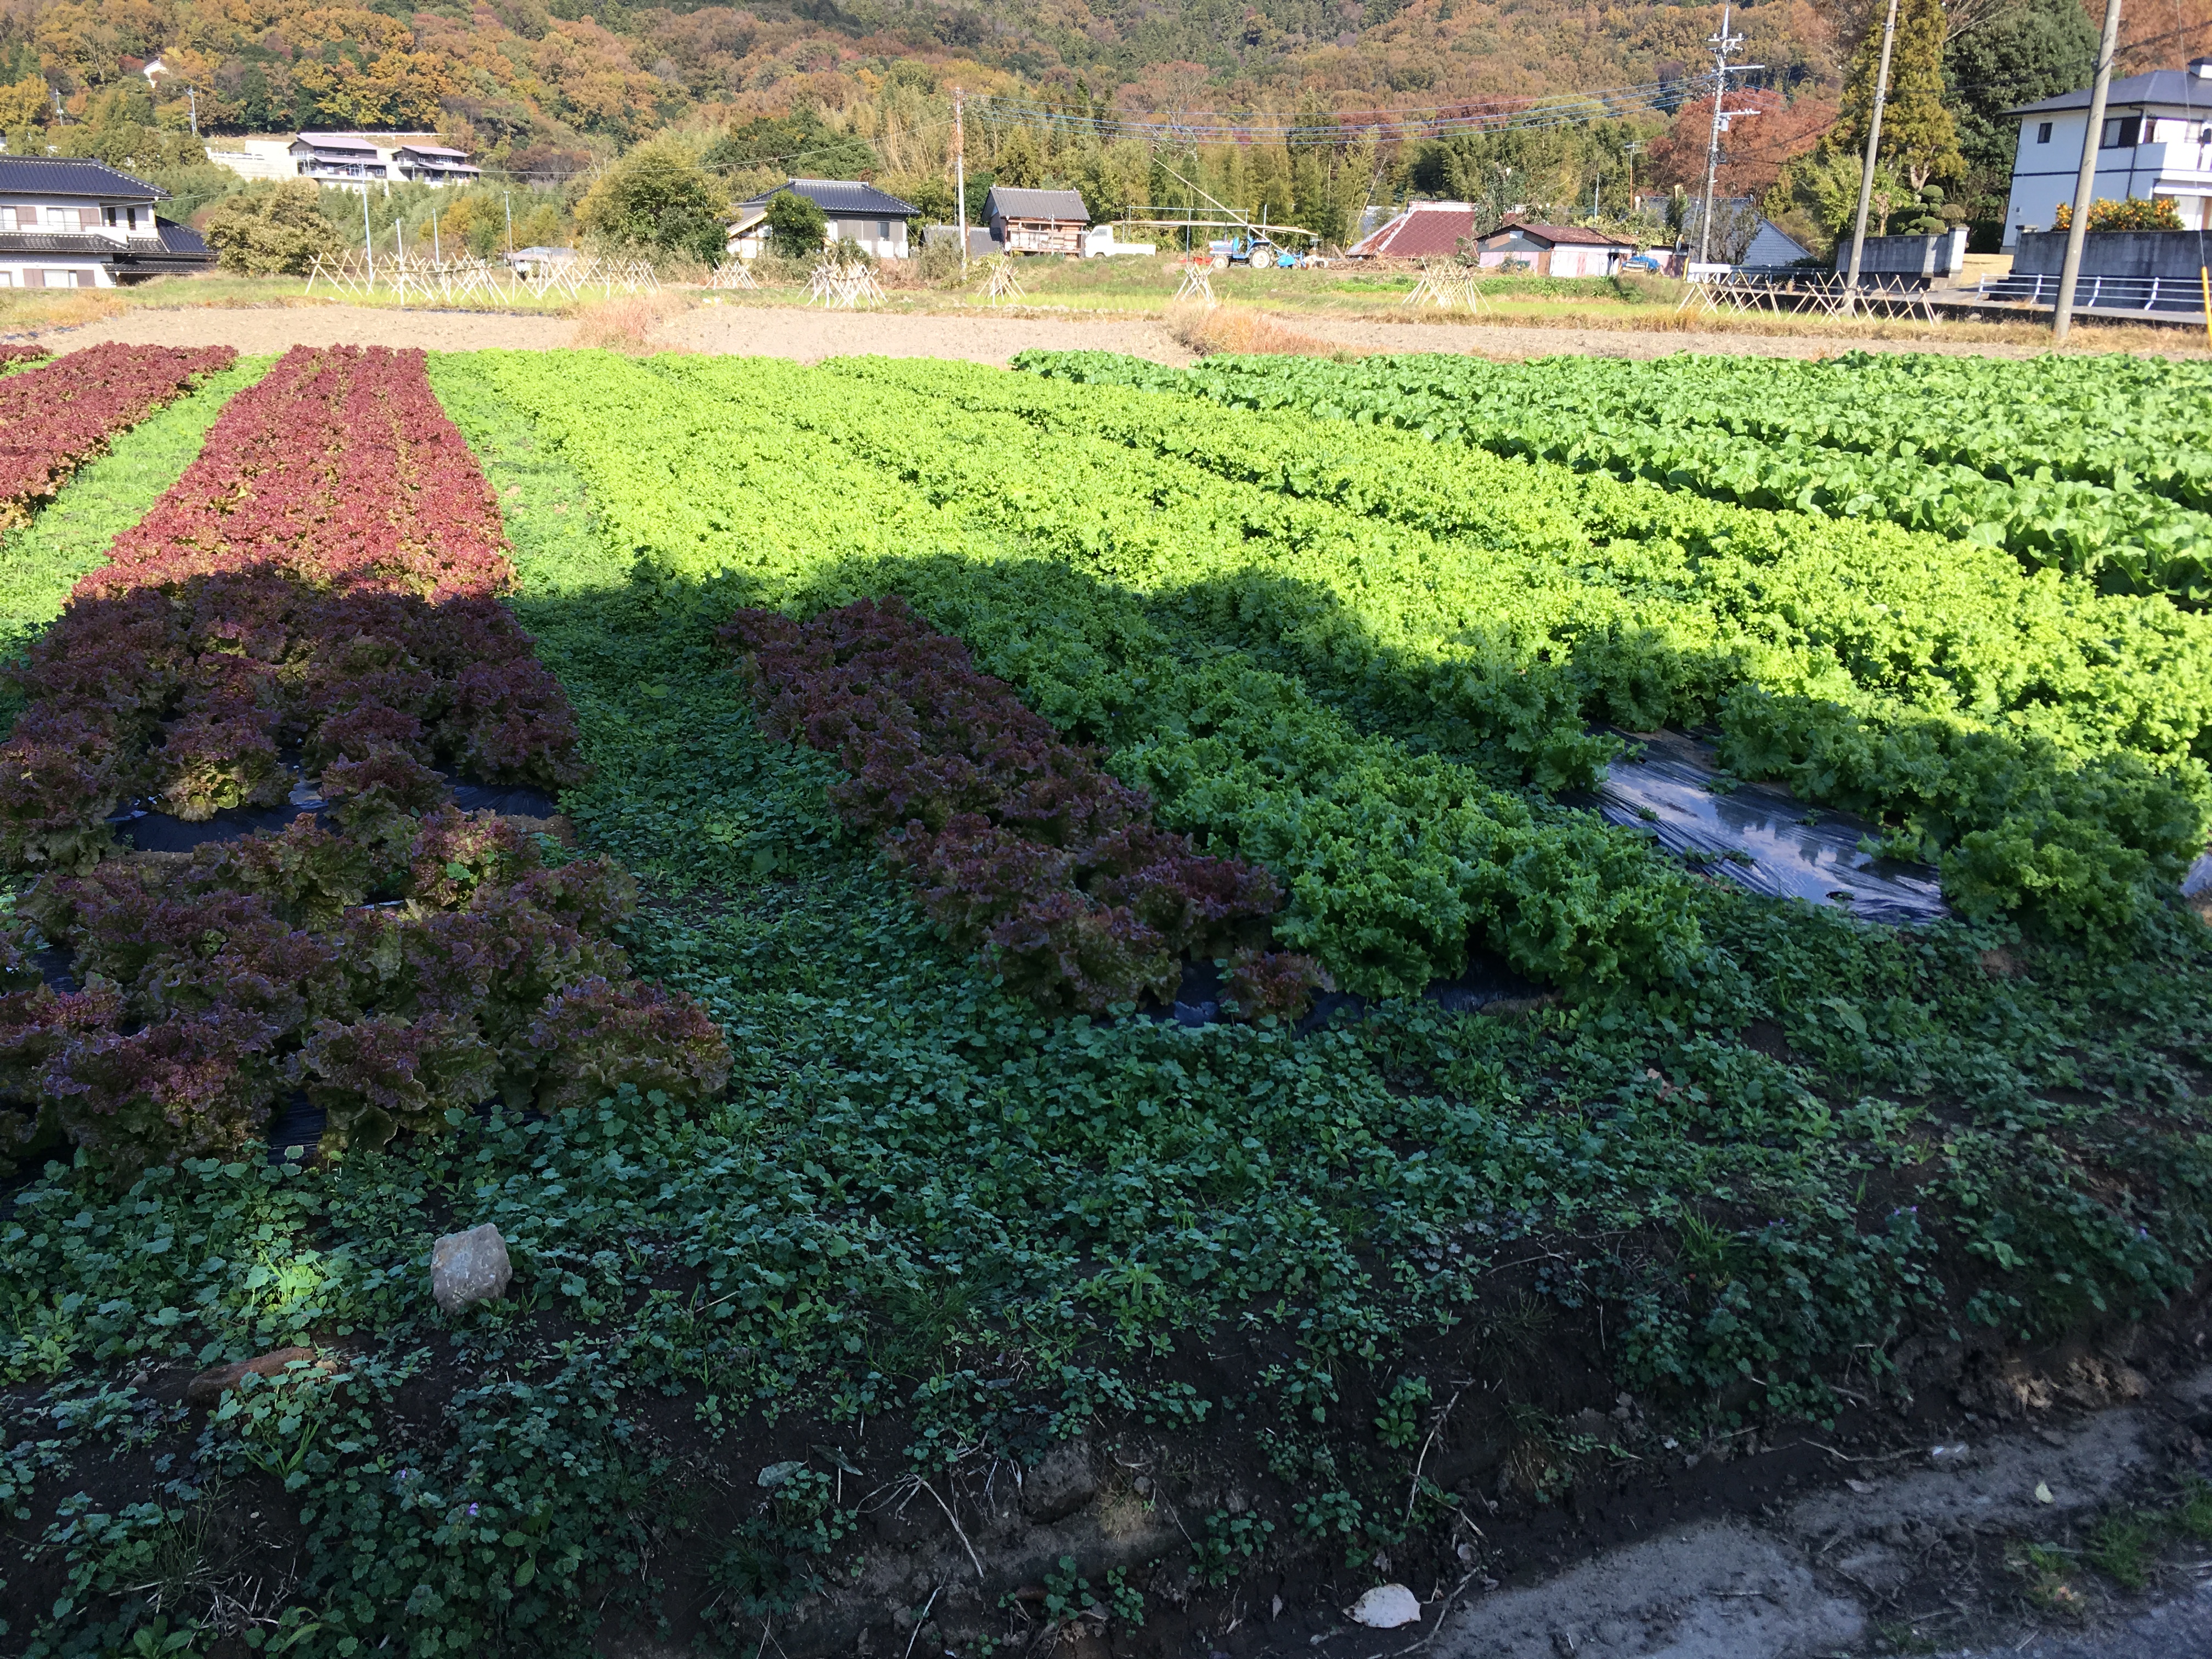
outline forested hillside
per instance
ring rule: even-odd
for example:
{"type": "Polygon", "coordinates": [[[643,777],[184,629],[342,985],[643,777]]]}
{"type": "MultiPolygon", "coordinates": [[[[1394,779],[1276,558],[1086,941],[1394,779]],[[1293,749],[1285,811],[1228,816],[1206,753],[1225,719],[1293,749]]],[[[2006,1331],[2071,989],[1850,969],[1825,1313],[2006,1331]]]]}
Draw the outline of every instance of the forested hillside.
{"type": "MultiPolygon", "coordinates": [[[[463,128],[481,149],[505,153],[544,145],[625,143],[665,125],[779,113],[808,103],[841,111],[897,76],[997,91],[1059,86],[1141,109],[1392,106],[1656,82],[1697,71],[1718,5],[1605,5],[1568,0],[1511,5],[1442,0],[1181,0],[1167,7],[1131,0],[799,0],[796,5],[631,7],[615,0],[433,0],[431,4],[323,5],[305,0],[17,0],[0,14],[0,72],[29,94],[0,112],[13,129],[55,93],[69,114],[158,54],[168,71],[156,90],[181,125],[185,85],[197,85],[204,131],[277,131],[301,126],[463,128]]],[[[1829,29],[1808,0],[1758,0],[1736,16],[1778,85],[1832,78],[1837,64],[1829,29]]]]}

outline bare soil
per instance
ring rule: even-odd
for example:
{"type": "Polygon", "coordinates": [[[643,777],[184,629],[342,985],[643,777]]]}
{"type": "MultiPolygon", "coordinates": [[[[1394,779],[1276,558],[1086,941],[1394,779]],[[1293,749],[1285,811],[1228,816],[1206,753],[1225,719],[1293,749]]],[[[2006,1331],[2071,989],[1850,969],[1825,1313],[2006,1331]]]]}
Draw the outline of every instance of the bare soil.
{"type": "MultiPolygon", "coordinates": [[[[1023,349],[1104,349],[1182,365],[1194,356],[1162,315],[1051,312],[837,313],[725,301],[694,305],[656,323],[647,342],[652,347],[714,354],[772,356],[810,362],[844,354],[939,357],[1002,365],[1023,349]]],[[[82,325],[33,334],[61,349],[112,341],[179,346],[231,345],[244,353],[275,353],[299,344],[347,343],[452,350],[568,348],[590,328],[575,319],[489,312],[411,310],[299,302],[279,307],[142,308],[82,325]]],[[[2047,337],[2023,328],[2018,338],[1960,338],[1902,332],[1889,338],[1660,327],[1648,329],[1477,323],[1437,319],[1346,319],[1298,313],[1280,320],[1328,346],[1359,352],[1468,352],[1505,360],[1562,354],[1650,358],[1682,352],[1814,358],[1851,349],[2025,357],[2049,349],[2047,337]]],[[[2194,337],[2177,331],[2082,329],[2075,342],[2082,348],[2203,355],[2194,337]]]]}

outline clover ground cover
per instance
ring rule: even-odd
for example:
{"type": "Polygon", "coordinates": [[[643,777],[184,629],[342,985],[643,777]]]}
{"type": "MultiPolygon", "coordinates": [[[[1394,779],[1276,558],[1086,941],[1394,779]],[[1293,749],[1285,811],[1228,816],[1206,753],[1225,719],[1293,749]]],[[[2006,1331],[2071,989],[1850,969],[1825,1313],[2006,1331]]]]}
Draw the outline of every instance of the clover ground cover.
{"type": "MultiPolygon", "coordinates": [[[[708,1013],[731,1049],[726,1091],[526,1112],[422,1114],[314,1167],[243,1156],[154,1163],[118,1200],[92,1168],[46,1176],[0,1224],[14,1620],[39,1652],[97,1651],[160,1619],[241,1639],[216,1586],[298,1560],[257,1614],[300,1652],[576,1650],[627,1616],[745,1650],[904,1646],[925,1612],[943,1648],[981,1655],[1092,1600],[1145,1620],[1133,1646],[1224,1640],[1231,1595],[1280,1595],[1317,1630],[1377,1577],[1455,1583],[1542,1504],[1665,1461],[1668,1432],[1817,1418],[1864,1431],[1950,1361],[2160,1310],[2188,1290],[2208,1251],[2203,930],[2159,890],[2158,842],[2106,793],[2099,830],[2142,860],[2105,914],[1993,904],[1982,919],[1891,932],[1695,878],[1548,796],[1592,762],[1588,697],[1695,711],[1761,679],[1886,731],[1931,708],[2057,795],[2098,766],[2140,768],[2139,799],[2194,801],[2195,726],[2148,683],[2194,673],[2195,623],[2073,588],[2045,596],[2008,558],[1947,574],[1935,544],[1878,532],[1903,572],[1838,584],[1842,541],[1797,574],[1759,516],[1513,463],[1483,487],[1413,489],[1433,450],[1334,449],[1325,428],[1220,420],[1212,447],[1145,404],[981,374],[489,356],[436,359],[430,380],[497,491],[517,580],[509,605],[572,712],[582,776],[562,797],[587,848],[635,873],[641,902],[596,940],[708,1013]],[[975,806],[1004,862],[1085,878],[1065,818],[1146,790],[1162,830],[1268,872],[1285,896],[1273,932],[1376,1000],[1364,1019],[1320,1029],[1066,1015],[919,904],[880,851],[900,802],[975,806]],[[343,1355],[350,1380],[204,1424],[171,1403],[194,1365],[292,1340],[343,1355]],[[514,1301],[451,1320],[429,1304],[421,1261],[434,1232],[493,1220],[518,1263],[514,1301]],[[1007,1518],[1008,1474],[1078,1443],[1109,1489],[1043,1545],[1007,1518]],[[1559,990],[1547,1006],[1480,1015],[1415,994],[1474,939],[1559,990]],[[1581,570],[1606,629],[1522,622],[1491,653],[1455,656],[1466,615],[1543,577],[1568,603],[1581,570]],[[1751,644],[1689,673],[1636,630],[1712,638],[1734,618],[1751,644]],[[143,1586],[191,1538],[198,1564],[158,1613],[143,1586]],[[897,678],[896,702],[836,671],[878,650],[897,678]],[[1514,575],[1447,605],[1428,595],[1497,559],[1514,575]],[[1954,592],[2002,601],[1947,629],[1936,601],[1954,592]],[[872,635],[894,596],[928,624],[872,635]]],[[[967,842],[938,860],[945,907],[971,896],[967,842]]],[[[1951,787],[1995,829],[2020,795],[1951,787]]]]}

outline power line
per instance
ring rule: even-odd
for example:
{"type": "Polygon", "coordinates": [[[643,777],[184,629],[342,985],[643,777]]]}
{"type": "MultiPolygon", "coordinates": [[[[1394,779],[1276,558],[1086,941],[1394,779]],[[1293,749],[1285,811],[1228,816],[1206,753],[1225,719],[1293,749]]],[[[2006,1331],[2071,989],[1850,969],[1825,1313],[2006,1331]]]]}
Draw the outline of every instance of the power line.
{"type": "Polygon", "coordinates": [[[1676,80],[1542,96],[1469,98],[1449,104],[1406,109],[1358,109],[1277,116],[1266,112],[1228,112],[1194,110],[1161,115],[1084,112],[1015,99],[978,98],[970,107],[976,118],[995,125],[1016,125],[1094,136],[1137,138],[1174,144],[1255,142],[1340,141],[1365,136],[1396,139],[1484,132],[1548,130],[1645,113],[1669,113],[1716,82],[1712,76],[1701,75],[1676,80]]]}

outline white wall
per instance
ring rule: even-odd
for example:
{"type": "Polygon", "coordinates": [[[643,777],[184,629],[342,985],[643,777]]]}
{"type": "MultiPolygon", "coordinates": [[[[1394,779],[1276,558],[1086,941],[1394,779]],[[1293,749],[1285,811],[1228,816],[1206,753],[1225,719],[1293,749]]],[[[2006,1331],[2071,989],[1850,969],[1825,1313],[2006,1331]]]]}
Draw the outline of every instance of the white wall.
{"type": "Polygon", "coordinates": [[[107,265],[76,255],[22,256],[18,262],[0,263],[0,289],[83,287],[112,288],[116,285],[107,265]]]}
{"type": "MultiPolygon", "coordinates": [[[[2212,224],[2212,149],[2200,136],[2212,123],[2212,82],[2206,82],[2208,108],[2193,115],[2177,108],[2161,112],[2136,106],[2108,111],[2108,118],[2142,117],[2149,139],[2134,147],[2099,149],[2092,200],[2114,200],[2163,196],[2173,199],[2185,227],[2212,224]]],[[[2053,229],[2057,207],[2074,198],[2087,111],[2081,110],[2023,119],[2006,216],[2003,247],[2014,250],[2021,228],[2053,229]],[[2051,130],[2048,141],[2039,139],[2039,128],[2047,120],[2051,130]]]]}
{"type": "Polygon", "coordinates": [[[908,252],[906,220],[898,217],[884,220],[838,217],[829,220],[829,233],[832,238],[857,244],[878,258],[906,258],[908,252]]]}

